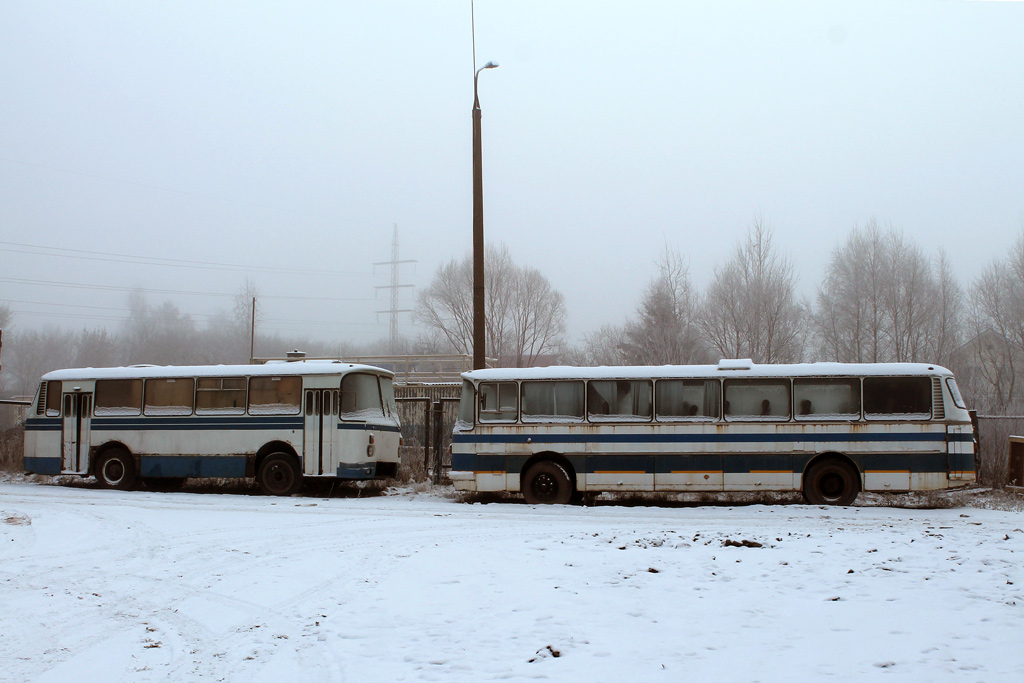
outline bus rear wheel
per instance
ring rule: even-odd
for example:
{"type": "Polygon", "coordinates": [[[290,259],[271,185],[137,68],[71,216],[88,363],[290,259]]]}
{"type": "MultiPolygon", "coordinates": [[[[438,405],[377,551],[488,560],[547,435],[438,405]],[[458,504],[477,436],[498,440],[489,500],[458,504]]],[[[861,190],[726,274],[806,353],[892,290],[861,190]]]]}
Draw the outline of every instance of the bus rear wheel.
{"type": "Polygon", "coordinates": [[[852,504],[860,490],[857,472],[850,464],[844,461],[835,459],[827,459],[814,464],[805,475],[803,488],[805,497],[811,504],[822,505],[834,505],[847,506],[852,504]]]}
{"type": "Polygon", "coordinates": [[[574,491],[569,474],[561,464],[553,461],[541,461],[533,465],[526,471],[522,484],[522,490],[527,503],[532,505],[543,504],[567,504],[571,501],[574,491]]]}
{"type": "Polygon", "coordinates": [[[302,476],[295,458],[285,453],[274,453],[265,458],[259,468],[257,480],[262,491],[267,495],[280,496],[287,496],[295,494],[302,488],[302,476]]]}
{"type": "Polygon", "coordinates": [[[133,459],[126,450],[119,448],[113,448],[104,452],[96,470],[96,478],[100,488],[106,488],[124,490],[129,490],[133,488],[136,482],[137,476],[133,459]]]}

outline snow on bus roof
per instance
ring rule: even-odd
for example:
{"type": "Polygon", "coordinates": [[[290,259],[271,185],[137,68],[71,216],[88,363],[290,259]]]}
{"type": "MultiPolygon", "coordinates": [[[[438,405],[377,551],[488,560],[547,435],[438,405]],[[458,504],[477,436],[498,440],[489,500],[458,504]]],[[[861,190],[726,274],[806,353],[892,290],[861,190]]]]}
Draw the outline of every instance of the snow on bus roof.
{"type": "Polygon", "coordinates": [[[462,373],[464,379],[479,381],[552,379],[641,379],[646,378],[779,377],[801,376],[810,377],[864,375],[868,376],[953,375],[949,370],[939,365],[919,363],[848,363],[822,362],[791,364],[756,364],[747,359],[724,359],[717,365],[610,366],[587,367],[557,366],[534,368],[498,368],[478,370],[462,373]]]}
{"type": "Polygon", "coordinates": [[[139,365],[121,367],[61,369],[47,373],[40,379],[44,381],[55,380],[83,380],[106,379],[200,377],[273,376],[316,375],[337,375],[355,372],[367,372],[394,378],[394,373],[383,368],[341,361],[303,360],[304,361],[272,362],[261,365],[209,365],[175,366],[139,365]]]}

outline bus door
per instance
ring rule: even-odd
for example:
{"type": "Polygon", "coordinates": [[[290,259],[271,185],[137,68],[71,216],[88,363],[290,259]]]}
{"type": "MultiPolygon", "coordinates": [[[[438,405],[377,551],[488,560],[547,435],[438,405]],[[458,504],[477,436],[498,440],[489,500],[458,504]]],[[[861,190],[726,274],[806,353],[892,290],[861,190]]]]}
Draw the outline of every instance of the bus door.
{"type": "Polygon", "coordinates": [[[947,444],[947,467],[949,480],[957,481],[973,481],[975,477],[975,459],[973,430],[971,425],[957,425],[949,424],[947,428],[946,440],[947,444]]]}
{"type": "Polygon", "coordinates": [[[344,375],[341,385],[340,419],[338,424],[335,457],[332,472],[337,476],[348,479],[361,479],[374,477],[376,473],[376,454],[382,443],[381,430],[378,425],[385,417],[379,380],[375,374],[357,372],[344,375]]]}
{"type": "Polygon", "coordinates": [[[305,415],[304,432],[304,474],[311,475],[333,474],[333,444],[335,436],[340,394],[338,387],[306,388],[304,410],[305,415]]]}
{"type": "Polygon", "coordinates": [[[62,460],[61,469],[62,473],[86,473],[89,466],[90,430],[93,394],[88,392],[63,393],[62,426],[62,460]]]}

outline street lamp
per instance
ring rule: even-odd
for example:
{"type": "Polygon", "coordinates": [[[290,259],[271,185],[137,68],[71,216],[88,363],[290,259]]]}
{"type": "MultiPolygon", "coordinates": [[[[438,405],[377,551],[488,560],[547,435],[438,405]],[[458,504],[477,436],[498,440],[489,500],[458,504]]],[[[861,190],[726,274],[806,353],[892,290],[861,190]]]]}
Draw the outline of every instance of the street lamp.
{"type": "Polygon", "coordinates": [[[478,78],[481,71],[499,67],[495,62],[487,62],[484,66],[476,70],[474,77],[473,131],[473,319],[473,369],[483,369],[485,365],[485,300],[484,265],[483,208],[481,142],[481,112],[478,95],[478,78]]]}

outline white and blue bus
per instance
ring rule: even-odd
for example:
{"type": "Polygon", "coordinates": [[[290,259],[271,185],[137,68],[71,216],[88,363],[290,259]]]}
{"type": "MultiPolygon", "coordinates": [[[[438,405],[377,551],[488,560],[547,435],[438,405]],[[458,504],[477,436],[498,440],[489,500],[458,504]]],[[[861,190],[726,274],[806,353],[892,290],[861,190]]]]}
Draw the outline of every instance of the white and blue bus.
{"type": "Polygon", "coordinates": [[[191,477],[255,477],[264,493],[287,496],[299,491],[304,478],[372,479],[397,476],[401,436],[391,371],[336,361],[296,361],[249,365],[186,366],[143,366],[57,370],[44,375],[25,423],[24,467],[29,473],[94,475],[101,487],[130,489],[140,480],[182,481],[191,477]]]}
{"type": "Polygon", "coordinates": [[[747,360],[725,360],[709,366],[489,369],[464,373],[459,419],[453,432],[451,479],[458,490],[522,492],[528,503],[567,503],[582,493],[611,491],[698,492],[801,491],[810,503],[850,505],[860,491],[887,492],[942,490],[975,482],[975,439],[971,419],[951,371],[933,364],[823,364],[759,365],[747,360]]]}

